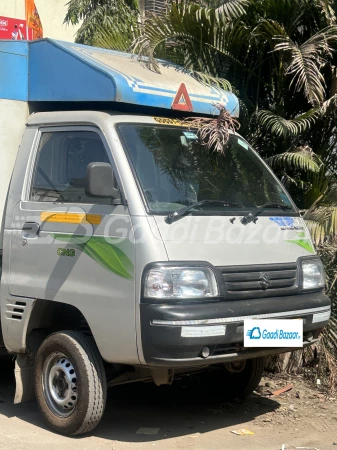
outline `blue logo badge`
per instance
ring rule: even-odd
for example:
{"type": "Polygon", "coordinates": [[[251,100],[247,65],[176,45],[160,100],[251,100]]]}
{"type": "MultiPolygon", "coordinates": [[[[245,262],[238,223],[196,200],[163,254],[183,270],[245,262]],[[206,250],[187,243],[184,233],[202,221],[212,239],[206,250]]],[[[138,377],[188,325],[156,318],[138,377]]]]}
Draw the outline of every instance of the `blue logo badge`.
{"type": "Polygon", "coordinates": [[[300,225],[297,219],[296,220],[292,217],[269,217],[269,220],[278,225],[281,229],[282,230],[303,230],[303,226],[300,225]]]}
{"type": "Polygon", "coordinates": [[[270,220],[277,224],[277,225],[282,226],[286,226],[291,227],[289,226],[294,226],[294,219],[291,217],[270,217],[270,220]]]}
{"type": "Polygon", "coordinates": [[[250,330],[248,330],[246,335],[251,339],[261,339],[261,334],[260,327],[255,327],[250,330]]]}

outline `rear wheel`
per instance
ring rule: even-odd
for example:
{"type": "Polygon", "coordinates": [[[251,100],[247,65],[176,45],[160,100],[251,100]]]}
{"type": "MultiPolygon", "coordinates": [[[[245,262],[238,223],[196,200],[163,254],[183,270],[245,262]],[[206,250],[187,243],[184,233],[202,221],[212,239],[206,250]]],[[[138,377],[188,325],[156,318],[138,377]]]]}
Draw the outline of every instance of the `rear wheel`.
{"type": "Polygon", "coordinates": [[[231,363],[223,366],[219,366],[210,371],[205,381],[208,383],[208,389],[217,395],[229,400],[235,398],[245,398],[252,394],[258,386],[263,375],[265,362],[264,358],[256,358],[243,361],[231,363]]]}
{"type": "Polygon", "coordinates": [[[59,433],[67,435],[79,435],[89,432],[95,428],[101,419],[105,408],[106,398],[106,378],[102,360],[94,341],[78,331],[64,331],[50,335],[44,340],[39,349],[35,361],[35,374],[34,379],[36,398],[41,411],[48,424],[59,433]]]}

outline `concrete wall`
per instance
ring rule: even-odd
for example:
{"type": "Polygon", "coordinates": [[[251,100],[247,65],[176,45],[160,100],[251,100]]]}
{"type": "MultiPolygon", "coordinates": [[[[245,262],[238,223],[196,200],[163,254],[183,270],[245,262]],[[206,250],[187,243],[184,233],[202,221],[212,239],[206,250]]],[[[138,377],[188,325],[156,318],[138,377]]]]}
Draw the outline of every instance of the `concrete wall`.
{"type": "MultiPolygon", "coordinates": [[[[46,37],[68,41],[74,41],[74,36],[78,28],[78,27],[64,25],[63,23],[67,8],[66,7],[67,0],[35,0],[35,3],[40,15],[44,31],[44,37],[46,37]]],[[[25,4],[24,0],[0,0],[0,15],[3,16],[21,19],[25,19],[25,4]]]]}
{"type": "Polygon", "coordinates": [[[21,19],[24,19],[25,15],[25,11],[24,0],[0,0],[0,15],[2,16],[21,19]]]}

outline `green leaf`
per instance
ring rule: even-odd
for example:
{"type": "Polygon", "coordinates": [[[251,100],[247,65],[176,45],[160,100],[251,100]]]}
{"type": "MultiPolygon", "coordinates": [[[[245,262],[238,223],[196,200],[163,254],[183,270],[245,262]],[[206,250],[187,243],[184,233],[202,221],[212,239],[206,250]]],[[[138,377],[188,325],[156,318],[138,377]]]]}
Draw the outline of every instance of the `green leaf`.
{"type": "Polygon", "coordinates": [[[286,240],[286,242],[298,245],[306,250],[311,253],[315,253],[315,250],[312,245],[309,239],[299,239],[295,240],[286,240]]]}
{"type": "Polygon", "coordinates": [[[94,236],[89,238],[82,236],[59,234],[51,234],[57,240],[63,241],[75,246],[81,250],[103,267],[108,270],[126,279],[132,279],[133,277],[134,265],[124,252],[115,244],[111,243],[104,237],[98,237],[94,236]]]}
{"type": "Polygon", "coordinates": [[[132,263],[122,250],[119,249],[116,245],[106,242],[105,238],[94,237],[85,244],[83,244],[83,251],[104,267],[109,270],[124,278],[129,279],[134,277],[128,272],[127,268],[134,270],[133,269],[133,264],[132,263]]]}

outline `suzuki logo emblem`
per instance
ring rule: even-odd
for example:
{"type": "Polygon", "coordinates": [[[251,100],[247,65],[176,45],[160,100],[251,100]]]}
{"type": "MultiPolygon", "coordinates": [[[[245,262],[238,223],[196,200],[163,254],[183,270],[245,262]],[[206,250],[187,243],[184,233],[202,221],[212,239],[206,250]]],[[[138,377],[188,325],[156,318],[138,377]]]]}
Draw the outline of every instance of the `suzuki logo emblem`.
{"type": "Polygon", "coordinates": [[[259,281],[261,286],[263,290],[267,290],[270,285],[270,280],[269,276],[265,273],[261,273],[261,275],[259,281]]]}

